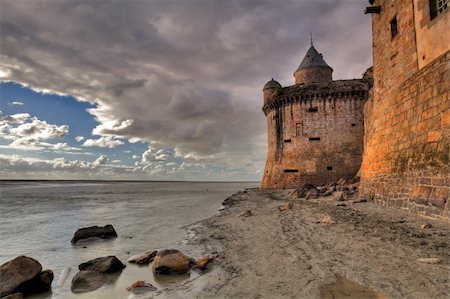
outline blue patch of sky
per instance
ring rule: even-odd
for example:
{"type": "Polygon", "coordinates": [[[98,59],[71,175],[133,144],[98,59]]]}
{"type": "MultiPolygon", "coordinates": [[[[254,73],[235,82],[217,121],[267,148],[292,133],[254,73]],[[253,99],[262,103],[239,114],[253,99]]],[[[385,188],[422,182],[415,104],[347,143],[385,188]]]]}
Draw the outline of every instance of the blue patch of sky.
{"type": "MultiPolygon", "coordinates": [[[[8,115],[20,113],[29,113],[31,117],[36,117],[40,120],[45,120],[48,124],[69,125],[69,134],[64,138],[52,141],[53,143],[60,142],[64,142],[73,147],[80,147],[85,152],[91,153],[95,156],[89,157],[85,155],[63,155],[69,159],[78,159],[92,162],[98,155],[102,154],[107,155],[110,160],[121,160],[126,164],[132,164],[130,157],[135,154],[139,155],[147,149],[148,145],[141,143],[131,144],[124,140],[125,144],[112,149],[108,148],[90,147],[81,147],[82,143],[75,140],[75,136],[82,136],[86,138],[96,139],[101,136],[92,136],[92,131],[99,123],[85,110],[96,106],[90,103],[77,101],[74,97],[39,93],[32,90],[19,84],[10,82],[2,82],[0,85],[0,109],[4,115],[8,115]],[[12,102],[20,102],[24,105],[11,105],[12,102]],[[124,152],[131,151],[131,153],[124,152]]],[[[49,158],[62,157],[61,153],[44,152],[34,153],[26,150],[27,156],[32,157],[49,158]]],[[[22,152],[18,150],[8,150],[0,149],[0,153],[11,154],[22,152]]],[[[12,141],[6,140],[0,140],[1,145],[9,144],[12,141]]]]}

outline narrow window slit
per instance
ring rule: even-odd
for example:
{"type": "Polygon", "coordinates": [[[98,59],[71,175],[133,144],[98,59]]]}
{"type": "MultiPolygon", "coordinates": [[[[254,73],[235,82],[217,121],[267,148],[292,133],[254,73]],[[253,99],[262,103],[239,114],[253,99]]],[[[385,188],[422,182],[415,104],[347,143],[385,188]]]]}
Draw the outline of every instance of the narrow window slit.
{"type": "Polygon", "coordinates": [[[309,109],[308,107],[308,112],[318,112],[318,107],[310,107],[309,109]]]}
{"type": "Polygon", "coordinates": [[[320,141],[320,137],[311,137],[310,136],[309,141],[320,141]]]}
{"type": "Polygon", "coordinates": [[[327,170],[331,171],[332,169],[333,171],[333,167],[331,166],[327,166],[327,170]]]}
{"type": "Polygon", "coordinates": [[[291,139],[285,139],[284,142],[286,143],[290,143],[291,141],[291,139]]]}
{"type": "Polygon", "coordinates": [[[298,171],[298,169],[284,169],[284,172],[287,173],[297,173],[298,171]]]}

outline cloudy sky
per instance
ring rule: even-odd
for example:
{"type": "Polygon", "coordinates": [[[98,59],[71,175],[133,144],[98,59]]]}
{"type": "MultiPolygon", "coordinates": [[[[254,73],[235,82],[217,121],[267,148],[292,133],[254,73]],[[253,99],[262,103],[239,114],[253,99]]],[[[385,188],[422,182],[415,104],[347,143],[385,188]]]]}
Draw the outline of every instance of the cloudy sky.
{"type": "Polygon", "coordinates": [[[0,5],[0,97],[0,178],[81,179],[204,180],[260,180],[263,172],[267,143],[265,118],[262,109],[262,86],[273,77],[284,86],[293,85],[293,74],[310,45],[310,32],[313,32],[315,46],[334,70],[333,79],[359,78],[372,62],[370,17],[363,14],[367,0],[270,0],[173,0],[89,1],[85,0],[51,1],[1,0],[0,5]]]}

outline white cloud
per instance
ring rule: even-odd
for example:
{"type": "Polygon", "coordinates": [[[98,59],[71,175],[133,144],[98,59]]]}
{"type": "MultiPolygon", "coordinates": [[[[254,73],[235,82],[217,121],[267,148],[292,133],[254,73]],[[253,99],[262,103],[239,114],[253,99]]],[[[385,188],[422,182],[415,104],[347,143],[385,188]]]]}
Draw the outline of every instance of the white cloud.
{"type": "Polygon", "coordinates": [[[75,139],[77,142],[80,142],[85,140],[85,137],[81,136],[76,136],[75,139]]]}
{"type": "Polygon", "coordinates": [[[8,102],[8,105],[11,106],[22,106],[25,104],[22,102],[18,101],[14,101],[12,102],[8,102]]]}
{"type": "Polygon", "coordinates": [[[30,118],[30,114],[26,113],[21,113],[10,115],[4,115],[4,116],[0,114],[0,125],[3,124],[22,124],[30,118]]]}
{"type": "Polygon", "coordinates": [[[122,145],[125,143],[124,142],[120,140],[114,139],[110,136],[105,136],[107,137],[102,137],[98,139],[88,139],[84,142],[83,146],[90,147],[97,147],[110,148],[114,148],[117,146],[122,145]]]}
{"type": "Polygon", "coordinates": [[[33,118],[31,123],[24,123],[10,130],[10,133],[15,136],[22,137],[28,137],[33,138],[39,140],[43,140],[55,138],[61,138],[66,136],[69,131],[69,127],[66,125],[56,126],[58,125],[49,124],[45,121],[39,120],[37,118],[33,118]]]}
{"type": "MultiPolygon", "coordinates": [[[[358,78],[371,63],[371,33],[370,18],[361,13],[367,4],[363,1],[228,1],[210,0],[206,6],[203,1],[185,1],[130,1],[126,3],[119,1],[97,3],[85,2],[80,6],[77,1],[2,1],[2,10],[9,12],[0,18],[2,53],[0,60],[0,70],[6,80],[20,83],[39,91],[70,95],[81,101],[88,101],[97,106],[88,110],[100,124],[92,132],[102,138],[86,140],[85,146],[100,146],[112,148],[123,143],[119,138],[128,138],[131,143],[138,141],[157,143],[160,148],[177,148],[182,157],[166,152],[150,152],[144,160],[148,163],[171,163],[175,158],[187,161],[183,168],[195,172],[195,163],[202,163],[210,168],[253,174],[258,164],[262,169],[266,153],[266,120],[261,110],[263,85],[273,76],[284,86],[294,84],[292,75],[309,47],[309,28],[314,28],[315,44],[333,70],[335,78],[358,78]]],[[[0,132],[6,131],[0,124],[0,132]]]]}
{"type": "Polygon", "coordinates": [[[108,160],[108,157],[104,155],[100,155],[92,164],[96,166],[101,165],[105,165],[108,160]]]}

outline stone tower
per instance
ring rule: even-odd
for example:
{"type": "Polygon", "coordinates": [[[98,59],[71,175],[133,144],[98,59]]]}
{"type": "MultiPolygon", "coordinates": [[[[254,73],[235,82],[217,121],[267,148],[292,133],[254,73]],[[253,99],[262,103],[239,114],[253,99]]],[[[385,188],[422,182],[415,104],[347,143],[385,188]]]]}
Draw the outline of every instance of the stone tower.
{"type": "Polygon", "coordinates": [[[449,174],[450,156],[450,38],[449,32],[450,16],[450,6],[447,1],[419,0],[406,1],[400,0],[372,0],[365,13],[372,13],[373,63],[373,85],[369,99],[365,105],[365,142],[362,167],[360,192],[361,196],[380,204],[397,208],[428,217],[450,221],[450,178],[449,174]]]}
{"type": "Polygon", "coordinates": [[[342,178],[351,179],[357,172],[360,166],[363,149],[363,105],[367,97],[369,87],[367,80],[363,79],[332,81],[332,69],[325,61],[321,54],[311,45],[300,65],[294,74],[295,82],[293,86],[283,87],[273,79],[264,86],[264,103],[263,110],[267,118],[268,136],[268,153],[261,188],[265,189],[278,188],[295,188],[308,183],[319,185],[342,178]]]}

